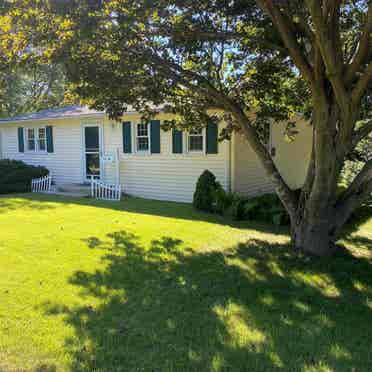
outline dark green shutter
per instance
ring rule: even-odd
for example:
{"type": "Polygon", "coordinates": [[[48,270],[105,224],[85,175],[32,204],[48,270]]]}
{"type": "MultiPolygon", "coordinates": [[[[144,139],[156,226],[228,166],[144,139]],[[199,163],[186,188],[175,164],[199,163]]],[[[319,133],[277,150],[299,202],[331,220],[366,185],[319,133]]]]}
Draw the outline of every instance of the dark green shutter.
{"type": "Polygon", "coordinates": [[[54,151],[53,134],[53,127],[51,126],[47,126],[46,129],[46,134],[47,152],[49,153],[53,153],[54,151]]]}
{"type": "Polygon", "coordinates": [[[179,154],[183,153],[183,133],[181,130],[173,129],[172,134],[172,143],[173,153],[179,154]]]}
{"type": "Polygon", "coordinates": [[[23,153],[24,151],[24,129],[21,127],[19,127],[18,130],[18,148],[19,152],[23,153]]]}
{"type": "Polygon", "coordinates": [[[131,127],[131,122],[123,122],[122,130],[123,136],[123,152],[126,153],[131,153],[132,151],[132,146],[131,127]]]}
{"type": "Polygon", "coordinates": [[[208,154],[217,154],[218,152],[218,126],[217,124],[213,122],[209,122],[207,125],[206,132],[207,141],[206,152],[208,154]]]}
{"type": "Polygon", "coordinates": [[[151,153],[160,153],[160,121],[158,120],[152,120],[151,123],[150,136],[151,134],[151,153]]]}

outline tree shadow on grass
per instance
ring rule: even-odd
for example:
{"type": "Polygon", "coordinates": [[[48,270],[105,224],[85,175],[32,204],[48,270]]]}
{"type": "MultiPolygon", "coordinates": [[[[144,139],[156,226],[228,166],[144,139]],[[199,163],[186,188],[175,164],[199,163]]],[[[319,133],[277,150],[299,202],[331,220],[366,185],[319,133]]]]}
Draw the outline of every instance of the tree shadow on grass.
{"type": "MultiPolygon", "coordinates": [[[[234,221],[229,217],[197,211],[191,204],[153,200],[126,196],[121,202],[114,202],[98,200],[94,200],[89,198],[75,198],[36,193],[31,194],[12,195],[12,198],[19,196],[20,200],[10,200],[0,197],[0,213],[5,213],[11,210],[22,208],[26,208],[40,210],[56,208],[58,204],[90,206],[98,208],[108,209],[131,213],[173,218],[186,220],[199,221],[229,226],[236,228],[251,229],[266,233],[275,234],[288,234],[290,229],[286,226],[275,226],[271,224],[254,221],[234,221]]],[[[357,231],[360,226],[372,217],[372,198],[369,198],[363,205],[356,209],[349,221],[345,226],[342,239],[346,238],[357,231]]]]}
{"type": "Polygon", "coordinates": [[[353,214],[345,228],[342,236],[342,240],[353,245],[354,247],[372,250],[372,239],[366,236],[363,236],[357,233],[361,225],[362,225],[370,219],[372,218],[372,198],[369,198],[366,202],[361,205],[353,214]]]}
{"type": "MultiPolygon", "coordinates": [[[[76,198],[36,193],[32,194],[12,195],[11,198],[19,198],[18,202],[13,200],[9,201],[4,197],[3,212],[7,212],[8,210],[26,207],[32,208],[38,210],[56,208],[60,205],[78,205],[105,209],[136,214],[156,216],[184,220],[198,221],[234,227],[234,228],[255,229],[255,230],[272,234],[284,234],[288,233],[288,227],[284,226],[275,226],[270,224],[253,221],[233,221],[230,217],[198,211],[189,203],[182,203],[166,201],[162,201],[125,196],[120,202],[112,201],[95,200],[90,198],[76,198]]],[[[0,199],[0,214],[1,212],[1,197],[0,199]]]]}
{"type": "Polygon", "coordinates": [[[26,210],[38,210],[38,211],[54,209],[56,205],[50,202],[46,201],[42,203],[38,200],[34,198],[30,198],[25,195],[14,195],[12,194],[8,196],[0,195],[0,214],[4,213],[8,213],[10,211],[14,211],[19,209],[26,210]]]}
{"type": "Polygon", "coordinates": [[[44,310],[50,316],[64,314],[66,323],[75,328],[76,337],[66,340],[66,346],[73,360],[72,370],[129,371],[217,371],[320,370],[333,369],[340,371],[367,371],[372,369],[372,357],[370,351],[372,332],[369,326],[372,313],[372,288],[371,261],[366,258],[355,258],[342,248],[337,257],[329,261],[313,259],[296,254],[289,247],[260,240],[252,240],[223,252],[199,253],[184,245],[182,241],[169,236],[153,241],[147,246],[141,243],[139,237],[125,231],[110,233],[104,241],[90,236],[85,241],[88,249],[102,250],[104,267],[93,272],[77,271],[69,281],[80,288],[84,305],[67,307],[62,303],[46,303],[44,310]]]}

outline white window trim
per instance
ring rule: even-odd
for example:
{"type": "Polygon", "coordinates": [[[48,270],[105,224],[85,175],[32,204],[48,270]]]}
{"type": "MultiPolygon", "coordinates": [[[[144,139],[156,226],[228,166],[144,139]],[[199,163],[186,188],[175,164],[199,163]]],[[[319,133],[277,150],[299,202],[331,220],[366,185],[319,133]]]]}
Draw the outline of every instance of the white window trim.
{"type": "Polygon", "coordinates": [[[201,154],[205,155],[206,153],[206,128],[202,128],[202,131],[200,135],[202,136],[203,149],[201,150],[190,150],[189,147],[190,141],[190,137],[193,136],[189,131],[186,131],[186,149],[186,153],[191,155],[195,154],[196,155],[201,155],[201,154]]]}
{"type": "Polygon", "coordinates": [[[47,132],[46,127],[38,127],[37,129],[37,133],[38,135],[36,141],[37,148],[37,152],[47,153],[47,132]],[[40,129],[44,129],[44,136],[45,145],[44,150],[40,150],[39,145],[39,139],[40,141],[39,133],[40,129]]]}
{"type": "Polygon", "coordinates": [[[25,152],[30,153],[37,153],[46,154],[47,152],[47,143],[46,126],[42,126],[40,127],[25,127],[24,130],[24,134],[25,152]],[[45,133],[45,150],[40,150],[39,147],[39,129],[44,129],[45,133]],[[28,140],[29,142],[28,131],[33,129],[34,133],[35,150],[30,150],[28,146],[29,145],[28,140]]]}
{"type": "Polygon", "coordinates": [[[36,152],[36,141],[35,132],[35,128],[25,128],[24,131],[25,131],[24,133],[25,141],[24,139],[25,147],[25,151],[28,152],[32,153],[36,152]],[[34,149],[32,150],[29,149],[29,131],[32,130],[33,130],[34,134],[34,139],[33,137],[34,143],[34,149]]]}
{"type": "Polygon", "coordinates": [[[143,124],[145,124],[140,122],[138,123],[134,123],[134,139],[135,153],[138,154],[150,154],[151,152],[151,137],[150,132],[151,130],[150,123],[146,123],[147,127],[147,136],[138,136],[138,125],[143,124]],[[148,149],[146,150],[139,150],[138,148],[138,144],[137,139],[140,138],[145,138],[147,137],[148,139],[148,149]]]}

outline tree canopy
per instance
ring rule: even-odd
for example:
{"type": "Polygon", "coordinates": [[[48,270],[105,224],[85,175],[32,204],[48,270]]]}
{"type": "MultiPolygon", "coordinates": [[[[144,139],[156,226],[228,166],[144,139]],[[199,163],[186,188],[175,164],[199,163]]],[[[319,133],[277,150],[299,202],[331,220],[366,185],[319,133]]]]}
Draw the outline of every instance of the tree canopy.
{"type": "Polygon", "coordinates": [[[59,107],[71,102],[68,92],[68,86],[61,66],[53,64],[38,64],[36,63],[31,66],[28,64],[22,67],[18,67],[12,71],[7,71],[3,74],[1,91],[3,96],[0,112],[0,116],[7,117],[32,112],[36,112],[43,109],[59,107]]]}
{"type": "Polygon", "coordinates": [[[93,107],[106,110],[111,117],[118,118],[131,104],[144,113],[144,117],[154,114],[152,105],[165,104],[168,110],[177,114],[177,125],[197,126],[207,121],[210,108],[218,108],[228,126],[223,135],[228,137],[232,130],[240,131],[259,158],[291,218],[293,240],[297,246],[315,254],[327,254],[338,237],[343,226],[353,210],[372,192],[372,159],[365,159],[363,167],[344,193],[338,196],[337,187],[346,161],[372,130],[370,99],[372,72],[372,2],[367,0],[307,0],[303,1],[281,0],[155,0],[151,1],[111,0],[59,1],[13,0],[3,21],[4,38],[13,51],[21,48],[24,55],[37,54],[43,58],[63,62],[75,91],[93,107]],[[262,129],[272,122],[288,121],[288,136],[295,134],[295,118],[298,113],[312,120],[314,130],[312,155],[305,184],[301,190],[291,190],[283,179],[261,137],[262,129]]]}

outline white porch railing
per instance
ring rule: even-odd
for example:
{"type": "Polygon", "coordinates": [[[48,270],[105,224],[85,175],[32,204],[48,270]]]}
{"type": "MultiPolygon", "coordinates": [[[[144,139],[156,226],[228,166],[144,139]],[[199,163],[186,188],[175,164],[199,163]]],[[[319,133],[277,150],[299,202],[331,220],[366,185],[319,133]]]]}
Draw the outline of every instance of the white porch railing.
{"type": "Polygon", "coordinates": [[[34,192],[50,192],[52,187],[52,177],[49,173],[49,175],[39,178],[35,179],[32,179],[31,184],[31,191],[34,192]]]}
{"type": "Polygon", "coordinates": [[[91,197],[92,197],[96,199],[106,200],[119,201],[121,200],[122,188],[120,184],[107,184],[97,180],[91,179],[91,197]]]}

